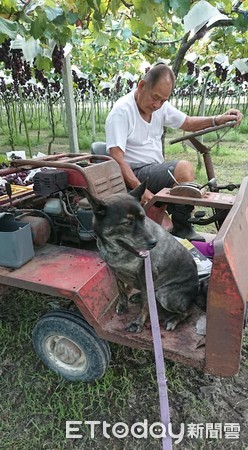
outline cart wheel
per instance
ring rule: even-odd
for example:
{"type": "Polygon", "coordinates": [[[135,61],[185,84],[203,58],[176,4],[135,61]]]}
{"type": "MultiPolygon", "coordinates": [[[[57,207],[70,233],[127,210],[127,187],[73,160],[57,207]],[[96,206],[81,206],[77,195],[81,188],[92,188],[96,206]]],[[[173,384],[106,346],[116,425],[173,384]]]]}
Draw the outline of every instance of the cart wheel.
{"type": "Polygon", "coordinates": [[[48,313],[41,317],[34,327],[32,337],[35,350],[45,365],[66,379],[72,381],[80,381],[91,382],[100,378],[107,370],[111,355],[108,343],[99,337],[91,326],[86,322],[84,318],[77,313],[65,310],[57,310],[48,313]]]}

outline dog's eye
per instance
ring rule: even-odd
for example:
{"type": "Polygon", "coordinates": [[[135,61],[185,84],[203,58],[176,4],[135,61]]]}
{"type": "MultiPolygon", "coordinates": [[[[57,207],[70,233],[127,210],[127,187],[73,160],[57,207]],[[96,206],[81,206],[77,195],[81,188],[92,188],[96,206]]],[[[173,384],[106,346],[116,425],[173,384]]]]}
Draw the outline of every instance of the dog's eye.
{"type": "Polygon", "coordinates": [[[128,225],[132,225],[135,220],[135,219],[134,215],[130,214],[128,214],[125,219],[125,224],[128,225]]]}
{"type": "Polygon", "coordinates": [[[133,224],[133,220],[132,218],[128,218],[124,220],[123,220],[120,225],[125,226],[131,225],[133,224]]]}

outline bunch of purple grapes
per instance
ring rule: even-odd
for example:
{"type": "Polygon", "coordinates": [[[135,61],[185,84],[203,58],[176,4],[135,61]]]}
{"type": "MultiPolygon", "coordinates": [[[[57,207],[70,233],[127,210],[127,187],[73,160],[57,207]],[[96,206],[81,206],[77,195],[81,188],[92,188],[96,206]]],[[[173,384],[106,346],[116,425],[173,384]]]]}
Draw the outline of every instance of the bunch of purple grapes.
{"type": "Polygon", "coordinates": [[[59,80],[56,80],[50,83],[50,84],[53,91],[53,92],[57,93],[61,93],[61,85],[59,80]]]}
{"type": "Polygon", "coordinates": [[[44,72],[43,70],[38,70],[40,69],[35,68],[34,73],[36,80],[41,83],[44,87],[44,88],[48,87],[49,83],[47,78],[45,77],[44,72]]]}
{"type": "Polygon", "coordinates": [[[79,78],[75,70],[72,70],[72,74],[73,82],[77,84],[78,84],[79,78]]]}
{"type": "Polygon", "coordinates": [[[81,94],[85,94],[87,89],[87,79],[82,77],[79,77],[76,72],[77,71],[72,70],[73,83],[77,84],[78,88],[81,92],[81,94]]]}
{"type": "Polygon", "coordinates": [[[91,89],[94,93],[96,90],[96,88],[94,84],[91,80],[88,80],[87,87],[89,91],[91,89]]]}
{"type": "Polygon", "coordinates": [[[24,61],[24,69],[26,81],[29,81],[32,77],[32,73],[30,65],[27,61],[24,61]]]}
{"type": "Polygon", "coordinates": [[[118,76],[115,87],[117,93],[120,93],[121,89],[121,78],[122,80],[121,76],[118,76]]]}
{"type": "Polygon", "coordinates": [[[5,180],[11,184],[16,185],[24,186],[28,185],[32,183],[32,181],[26,181],[26,179],[28,175],[30,172],[29,170],[22,170],[22,171],[17,173],[11,174],[5,176],[5,180]]]}
{"type": "Polygon", "coordinates": [[[216,62],[214,62],[215,68],[215,74],[217,78],[220,78],[222,73],[222,67],[220,63],[216,62]]]}
{"type": "Polygon", "coordinates": [[[214,62],[215,67],[215,71],[216,77],[220,79],[221,82],[224,82],[226,80],[228,72],[228,70],[227,68],[222,66],[220,63],[216,62],[214,62]]]}
{"type": "Polygon", "coordinates": [[[6,89],[6,84],[4,78],[2,77],[0,77],[0,92],[5,93],[7,88],[6,89]]]}
{"type": "Polygon", "coordinates": [[[134,85],[134,81],[130,79],[127,79],[127,84],[129,88],[130,92],[132,90],[134,85]]]}
{"type": "Polygon", "coordinates": [[[81,98],[84,99],[84,96],[87,90],[87,80],[84,78],[79,78],[78,81],[78,90],[79,88],[81,98]]]}
{"type": "Polygon", "coordinates": [[[248,82],[248,73],[244,74],[241,74],[241,73],[236,67],[235,72],[234,83],[237,85],[241,85],[244,81],[248,82]]]}
{"type": "Polygon", "coordinates": [[[11,49],[12,59],[12,66],[11,64],[12,75],[14,82],[14,86],[17,87],[19,83],[23,86],[26,82],[25,75],[24,63],[22,58],[23,54],[22,55],[22,50],[17,49],[13,49],[12,51],[11,49]]]}
{"type": "Polygon", "coordinates": [[[187,64],[187,75],[193,75],[194,73],[195,68],[195,64],[190,61],[187,61],[186,66],[187,64]]]}
{"type": "Polygon", "coordinates": [[[81,77],[78,76],[76,72],[77,71],[72,70],[73,83],[77,84],[78,88],[79,89],[81,98],[84,99],[84,96],[91,88],[94,93],[96,90],[96,88],[94,84],[91,80],[87,80],[87,78],[81,77]]]}
{"type": "Polygon", "coordinates": [[[11,60],[10,47],[10,43],[11,43],[10,39],[6,39],[2,44],[0,47],[0,61],[4,63],[6,69],[11,69],[11,60]]]}
{"type": "MultiPolygon", "coordinates": [[[[4,178],[7,182],[11,184],[25,186],[32,183],[32,180],[26,181],[27,177],[31,170],[27,170],[23,169],[23,170],[17,173],[6,175],[4,178]]],[[[3,162],[0,165],[0,169],[5,169],[11,166],[11,164],[3,162]]],[[[19,156],[15,155],[15,153],[10,154],[10,158],[12,161],[16,159],[23,159],[19,156]]],[[[1,187],[0,187],[0,189],[5,189],[1,187]]]]}
{"type": "Polygon", "coordinates": [[[200,69],[198,65],[196,65],[195,68],[195,74],[196,78],[198,78],[200,74],[200,69]]]}
{"type": "Polygon", "coordinates": [[[202,71],[205,72],[209,72],[210,68],[210,65],[209,64],[205,64],[202,68],[202,71]]]}
{"type": "Polygon", "coordinates": [[[23,56],[22,50],[18,49],[10,49],[10,40],[8,39],[3,42],[0,48],[0,59],[4,64],[6,69],[11,70],[12,75],[14,83],[15,90],[17,90],[18,84],[25,85],[26,81],[30,79],[32,75],[30,66],[28,62],[24,61],[23,56]]]}
{"type": "Polygon", "coordinates": [[[62,72],[64,61],[64,50],[62,46],[55,45],[52,55],[52,60],[54,68],[56,73],[61,74],[62,72]]]}
{"type": "Polygon", "coordinates": [[[101,94],[105,97],[110,97],[111,92],[110,94],[110,89],[111,88],[107,87],[101,90],[101,94]]]}

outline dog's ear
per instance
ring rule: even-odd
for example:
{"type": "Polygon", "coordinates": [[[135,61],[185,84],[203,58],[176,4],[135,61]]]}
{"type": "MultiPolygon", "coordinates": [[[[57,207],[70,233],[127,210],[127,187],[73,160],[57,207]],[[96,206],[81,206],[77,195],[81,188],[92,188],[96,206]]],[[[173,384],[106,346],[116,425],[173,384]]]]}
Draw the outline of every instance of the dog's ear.
{"type": "Polygon", "coordinates": [[[90,204],[92,207],[94,214],[96,214],[104,216],[106,213],[107,206],[104,201],[96,197],[87,190],[88,189],[82,188],[83,191],[90,204]]]}
{"type": "Polygon", "coordinates": [[[144,193],[146,189],[147,185],[147,179],[141,183],[141,184],[131,191],[130,190],[129,195],[131,195],[137,199],[139,201],[141,200],[142,196],[144,193]]]}

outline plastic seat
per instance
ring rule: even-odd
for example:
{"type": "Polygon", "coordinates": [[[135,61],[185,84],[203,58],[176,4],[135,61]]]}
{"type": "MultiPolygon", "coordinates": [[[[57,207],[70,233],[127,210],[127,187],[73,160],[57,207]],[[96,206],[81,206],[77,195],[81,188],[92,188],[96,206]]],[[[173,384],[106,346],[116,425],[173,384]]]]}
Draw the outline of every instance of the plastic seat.
{"type": "Polygon", "coordinates": [[[107,155],[106,148],[106,143],[101,141],[96,141],[98,142],[93,142],[91,145],[91,154],[98,155],[107,155]]]}

